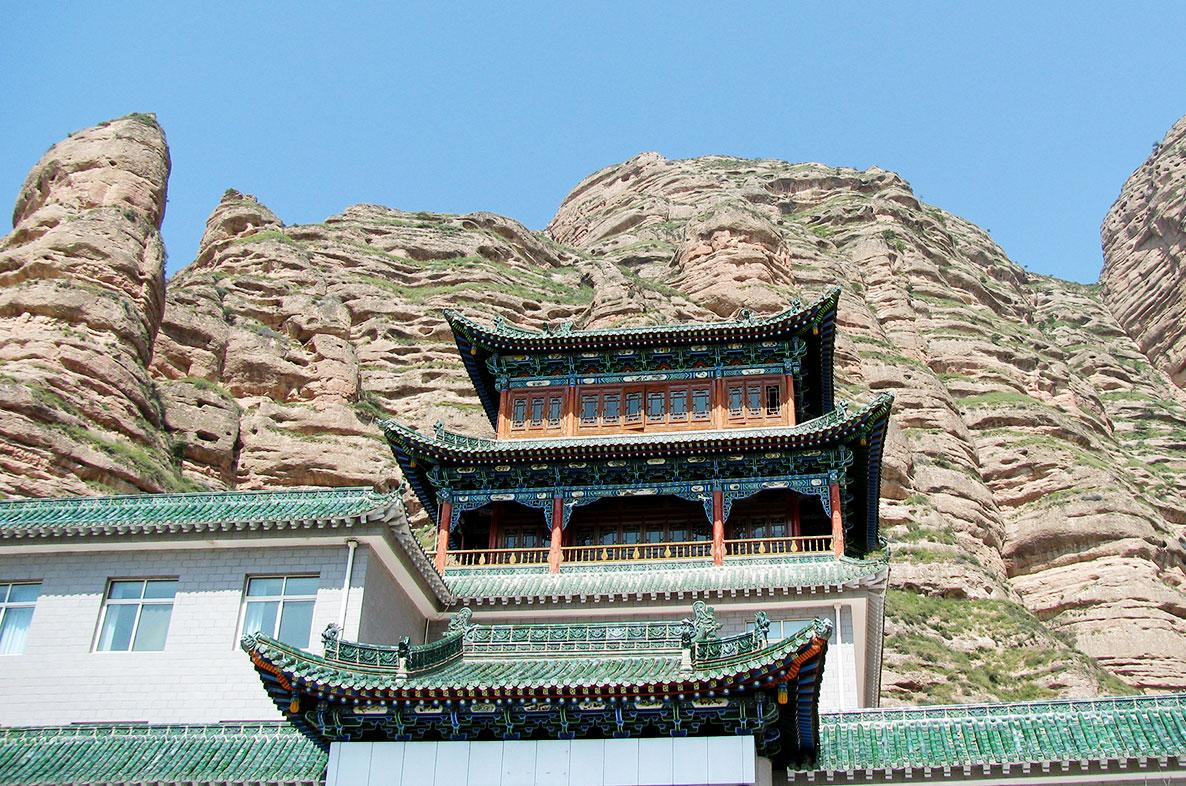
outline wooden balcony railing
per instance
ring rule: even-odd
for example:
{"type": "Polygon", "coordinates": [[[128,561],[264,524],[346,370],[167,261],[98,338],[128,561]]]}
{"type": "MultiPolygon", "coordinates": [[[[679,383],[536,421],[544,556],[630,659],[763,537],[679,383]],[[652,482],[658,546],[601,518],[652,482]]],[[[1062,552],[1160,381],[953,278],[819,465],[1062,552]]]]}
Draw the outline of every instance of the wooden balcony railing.
{"type": "Polygon", "coordinates": [[[618,544],[610,545],[571,546],[562,547],[562,563],[579,563],[629,561],[648,561],[711,558],[712,543],[708,540],[688,542],[618,544]]]}
{"type": "MultiPolygon", "coordinates": [[[[618,544],[609,545],[565,546],[561,548],[561,564],[579,564],[619,562],[670,561],[712,558],[712,542],[708,540],[686,542],[618,544]]],[[[832,553],[833,538],[830,535],[726,540],[724,558],[832,553]]],[[[519,565],[548,565],[549,548],[519,548],[515,549],[489,549],[448,551],[446,566],[473,567],[519,565]]],[[[433,559],[436,554],[430,553],[428,558],[433,559]]]]}
{"type": "Polygon", "coordinates": [[[829,536],[807,536],[725,540],[725,556],[755,556],[793,554],[827,553],[833,551],[833,538],[829,536]]]}
{"type": "MultiPolygon", "coordinates": [[[[484,549],[478,550],[452,550],[447,553],[446,566],[483,566],[548,564],[549,548],[484,549]]],[[[435,559],[435,552],[429,552],[427,555],[430,560],[435,559]]]]}

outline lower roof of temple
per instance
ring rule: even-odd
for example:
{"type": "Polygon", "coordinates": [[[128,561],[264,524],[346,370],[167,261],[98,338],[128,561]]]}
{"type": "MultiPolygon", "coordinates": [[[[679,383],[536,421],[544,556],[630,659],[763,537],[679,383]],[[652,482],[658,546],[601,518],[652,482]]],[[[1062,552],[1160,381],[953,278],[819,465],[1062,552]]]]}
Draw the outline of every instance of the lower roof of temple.
{"type": "Polygon", "coordinates": [[[333,625],[324,637],[326,656],[314,655],[257,633],[242,641],[271,698],[295,725],[326,745],[332,741],[532,739],[753,734],[760,752],[782,766],[810,761],[815,755],[820,678],[832,626],[827,619],[814,620],[790,638],[768,642],[769,619],[760,611],[748,633],[719,638],[712,608],[698,600],[689,620],[540,625],[471,625],[469,609],[459,611],[440,640],[424,645],[379,646],[340,641],[333,625]]]}
{"type": "Polygon", "coordinates": [[[183,724],[98,723],[63,726],[0,728],[0,783],[4,786],[52,784],[158,784],[175,783],[198,784],[271,784],[275,786],[313,786],[322,784],[328,755],[288,722],[255,723],[183,724]]]}
{"type": "Polygon", "coordinates": [[[819,755],[812,771],[842,772],[966,768],[982,772],[992,768],[1059,763],[1094,764],[1148,759],[1186,765],[1186,694],[1159,695],[992,704],[906,707],[820,714],[819,755]]]}
{"type": "MultiPolygon", "coordinates": [[[[1148,760],[1149,766],[1180,767],[1186,764],[1186,693],[1145,696],[999,704],[891,708],[820,714],[818,759],[811,770],[798,770],[797,776],[835,777],[835,773],[869,774],[908,770],[985,770],[1025,778],[1021,767],[1065,764],[1090,765],[1148,760]]],[[[286,722],[152,725],[135,723],[96,723],[65,726],[0,728],[0,786],[55,784],[275,784],[279,786],[321,786],[328,754],[286,722]]]]}
{"type": "Polygon", "coordinates": [[[471,605],[496,604],[509,599],[532,598],[538,601],[640,596],[691,597],[701,593],[770,595],[874,587],[881,587],[887,579],[889,554],[888,548],[875,558],[861,559],[814,554],[731,558],[724,566],[713,566],[711,560],[616,562],[564,565],[560,573],[550,574],[546,565],[464,567],[447,566],[444,580],[459,603],[471,605]]]}

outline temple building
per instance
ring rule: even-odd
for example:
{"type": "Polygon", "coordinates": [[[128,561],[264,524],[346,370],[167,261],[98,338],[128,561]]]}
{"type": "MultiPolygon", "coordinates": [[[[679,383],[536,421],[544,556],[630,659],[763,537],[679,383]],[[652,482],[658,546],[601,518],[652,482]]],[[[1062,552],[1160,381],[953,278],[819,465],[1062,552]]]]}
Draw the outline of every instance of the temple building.
{"type": "Polygon", "coordinates": [[[6,685],[0,718],[0,783],[203,783],[650,786],[908,781],[1186,782],[1186,695],[945,707],[878,708],[889,551],[878,530],[881,460],[893,398],[884,394],[852,407],[834,398],[833,352],[839,289],[778,314],[710,323],[580,330],[567,323],[535,331],[446,311],[458,350],[492,429],[489,438],[382,423],[408,488],[432,524],[430,538],[416,539],[399,493],[332,489],[0,501],[0,657],[6,685]]]}

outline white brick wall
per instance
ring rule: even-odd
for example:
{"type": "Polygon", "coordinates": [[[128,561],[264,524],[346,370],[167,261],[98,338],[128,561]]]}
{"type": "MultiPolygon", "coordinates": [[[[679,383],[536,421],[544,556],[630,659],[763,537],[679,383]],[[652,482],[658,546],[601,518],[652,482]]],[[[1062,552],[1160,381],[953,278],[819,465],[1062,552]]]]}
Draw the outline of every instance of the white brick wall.
{"type": "MultiPolygon", "coordinates": [[[[320,632],[338,616],[347,548],[338,546],[298,548],[253,548],[14,555],[0,556],[0,581],[41,580],[41,588],[23,654],[0,656],[0,683],[4,684],[0,712],[0,725],[52,724],[87,721],[205,722],[280,718],[246,655],[238,646],[238,627],[243,589],[248,575],[301,573],[321,576],[309,647],[320,652],[320,632]],[[92,652],[108,578],[176,577],[179,583],[163,652],[92,652]]],[[[356,636],[362,603],[364,571],[356,571],[351,591],[347,637],[356,636]]]]}
{"type": "MultiPolygon", "coordinates": [[[[357,640],[368,643],[393,645],[404,636],[408,636],[412,644],[424,644],[425,619],[380,560],[367,549],[359,548],[360,554],[365,552],[365,603],[361,607],[361,617],[358,624],[357,640]]],[[[356,581],[358,576],[356,563],[356,581]]]]}

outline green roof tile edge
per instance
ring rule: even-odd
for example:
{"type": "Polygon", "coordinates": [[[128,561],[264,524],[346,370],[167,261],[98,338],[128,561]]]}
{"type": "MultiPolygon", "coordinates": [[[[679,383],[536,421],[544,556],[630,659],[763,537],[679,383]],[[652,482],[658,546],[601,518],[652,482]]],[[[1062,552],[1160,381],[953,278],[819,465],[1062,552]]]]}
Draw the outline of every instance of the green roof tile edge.
{"type": "Polygon", "coordinates": [[[753,440],[769,440],[818,437],[833,430],[842,438],[887,415],[894,399],[893,393],[882,392],[870,403],[850,412],[845,408],[839,407],[820,417],[791,426],[663,432],[651,434],[625,434],[513,439],[495,439],[465,435],[439,428],[434,435],[426,435],[391,418],[379,422],[391,443],[398,448],[436,449],[467,453],[496,453],[500,456],[561,449],[653,447],[660,448],[676,445],[705,445],[716,442],[720,451],[733,449],[735,445],[746,444],[753,440]]]}
{"type": "Polygon", "coordinates": [[[1137,696],[1067,699],[967,705],[939,705],[820,713],[820,755],[813,771],[842,772],[974,766],[1007,766],[1031,764],[1089,762],[1098,764],[1129,759],[1186,759],[1186,693],[1137,696]],[[986,751],[977,731],[1009,743],[986,751]],[[1074,724],[1089,725],[1097,734],[1087,736],[1075,734],[1074,724]],[[934,746],[931,732],[940,732],[943,745],[934,746]]]}
{"type": "Polygon", "coordinates": [[[381,516],[394,508],[403,509],[399,492],[381,493],[365,486],[340,488],[326,487],[296,489],[56,498],[21,498],[0,500],[0,538],[121,532],[163,528],[204,529],[227,524],[290,524],[312,521],[340,522],[381,516]]]}
{"type": "Polygon", "coordinates": [[[204,724],[83,723],[74,725],[0,727],[0,784],[103,783],[240,782],[312,786],[323,783],[328,755],[300,731],[282,720],[204,724]],[[128,744],[136,745],[136,756],[127,756],[128,744]]]}
{"type": "Polygon", "coordinates": [[[835,307],[842,292],[842,287],[832,287],[814,301],[805,306],[797,301],[786,309],[772,315],[711,322],[693,322],[587,329],[575,329],[567,322],[557,327],[538,331],[519,327],[505,322],[498,322],[493,326],[486,326],[452,309],[446,309],[443,313],[453,332],[463,331],[473,337],[488,340],[499,339],[541,343],[565,340],[577,343],[582,341],[625,336],[644,338],[666,334],[664,338],[676,340],[683,338],[702,340],[705,334],[741,329],[761,329],[780,326],[798,319],[809,319],[822,310],[835,307]]]}

